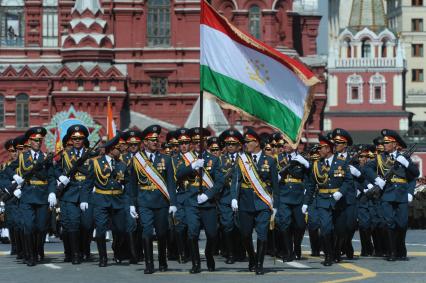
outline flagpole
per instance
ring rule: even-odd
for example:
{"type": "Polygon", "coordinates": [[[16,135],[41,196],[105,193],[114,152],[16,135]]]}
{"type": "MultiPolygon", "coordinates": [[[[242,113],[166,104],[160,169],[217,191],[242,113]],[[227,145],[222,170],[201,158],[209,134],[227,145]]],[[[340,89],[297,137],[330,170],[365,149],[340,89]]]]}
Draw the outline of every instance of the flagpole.
{"type": "MultiPolygon", "coordinates": [[[[199,122],[200,134],[200,148],[199,159],[201,159],[203,158],[204,144],[204,140],[203,121],[203,91],[201,88],[200,93],[200,118],[199,122]]],[[[199,195],[201,195],[203,193],[202,188],[203,179],[202,181],[203,172],[203,167],[200,167],[199,172],[200,183],[199,184],[199,195]]]]}

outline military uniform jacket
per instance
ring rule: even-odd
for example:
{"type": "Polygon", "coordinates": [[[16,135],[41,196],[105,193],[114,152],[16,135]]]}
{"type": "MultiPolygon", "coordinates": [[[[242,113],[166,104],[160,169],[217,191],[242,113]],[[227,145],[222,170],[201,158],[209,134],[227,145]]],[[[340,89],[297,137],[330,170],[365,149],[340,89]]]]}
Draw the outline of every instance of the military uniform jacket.
{"type": "Polygon", "coordinates": [[[204,169],[211,178],[213,182],[213,188],[207,188],[206,186],[202,186],[200,192],[200,186],[198,185],[201,180],[196,171],[192,169],[191,164],[185,164],[184,160],[178,164],[176,175],[178,182],[183,182],[188,181],[187,194],[188,194],[184,206],[207,207],[216,207],[215,199],[216,195],[221,191],[224,184],[223,174],[220,169],[220,162],[218,158],[205,151],[202,156],[204,160],[204,169]],[[198,204],[197,196],[201,193],[207,194],[208,199],[205,203],[198,204]]]}
{"type": "Polygon", "coordinates": [[[188,195],[188,190],[189,181],[187,180],[182,181],[178,181],[176,176],[177,172],[177,169],[178,165],[185,162],[181,154],[177,154],[177,155],[172,156],[172,165],[174,173],[174,177],[176,184],[176,201],[179,206],[184,206],[184,203],[188,195]]]}
{"type": "MultiPolygon", "coordinates": [[[[126,176],[126,165],[120,161],[115,161],[113,168],[110,167],[105,155],[100,156],[100,157],[92,159],[89,164],[90,172],[90,178],[93,178],[94,191],[92,203],[97,206],[106,207],[111,207],[115,209],[121,209],[130,205],[130,198],[127,184],[128,176],[126,176]]],[[[82,198],[81,202],[87,202],[87,199],[82,198]]]]}
{"type": "Polygon", "coordinates": [[[303,165],[299,163],[294,161],[289,164],[288,159],[285,153],[278,154],[278,171],[282,170],[285,166],[289,165],[287,172],[289,172],[284,176],[280,176],[281,178],[279,182],[279,188],[280,202],[283,203],[296,205],[298,204],[302,204],[305,196],[305,181],[307,173],[307,169],[303,165]]]}
{"type": "MultiPolygon", "coordinates": [[[[409,164],[408,168],[406,168],[397,161],[392,161],[389,155],[382,153],[377,155],[375,159],[369,162],[365,167],[365,174],[367,179],[373,184],[375,183],[375,178],[379,176],[383,177],[386,173],[394,164],[396,162],[397,169],[391,180],[387,182],[383,190],[382,201],[405,203],[408,202],[408,193],[413,195],[416,181],[416,179],[419,175],[419,170],[412,160],[408,158],[409,164]]],[[[399,151],[396,156],[396,157],[400,155],[399,151]]]]}
{"type": "MultiPolygon", "coordinates": [[[[48,197],[49,193],[55,192],[55,188],[52,184],[56,185],[56,181],[54,169],[52,163],[44,165],[41,169],[32,176],[28,182],[24,182],[21,189],[22,193],[20,200],[21,203],[36,204],[48,204],[48,197]]],[[[46,154],[39,154],[36,161],[32,159],[31,151],[27,151],[19,154],[18,158],[11,164],[10,168],[16,168],[16,173],[22,176],[27,172],[31,170],[34,164],[42,162],[46,158],[46,154]]]]}
{"type": "MultiPolygon", "coordinates": [[[[231,157],[229,154],[225,154],[220,157],[220,166],[222,173],[224,177],[224,184],[219,196],[219,202],[222,204],[230,206],[232,198],[230,187],[231,189],[232,175],[233,171],[235,170],[237,158],[235,158],[233,164],[232,161],[231,157]]],[[[237,157],[238,153],[233,153],[237,157]]]]}
{"type": "MultiPolygon", "coordinates": [[[[94,179],[89,177],[90,171],[89,165],[91,160],[87,159],[83,165],[79,167],[77,171],[74,175],[70,180],[64,191],[64,193],[61,199],[63,201],[77,203],[82,201],[82,199],[87,200],[88,203],[91,203],[92,197],[93,183],[94,179]]],[[[64,152],[60,161],[55,167],[55,174],[57,178],[62,175],[66,176],[79,158],[77,155],[75,148],[64,152]]],[[[86,151],[86,149],[83,149],[81,155],[83,155],[86,151]]]]}
{"type": "MultiPolygon", "coordinates": [[[[355,204],[357,200],[356,195],[356,191],[355,180],[358,179],[360,179],[358,181],[362,182],[364,179],[362,175],[359,177],[352,176],[352,186],[350,186],[346,192],[343,197],[343,200],[348,204],[355,204]]],[[[346,162],[347,166],[349,166],[351,159],[348,154],[346,157],[342,157],[337,154],[337,158],[346,162]]],[[[357,165],[351,164],[360,171],[361,171],[358,165],[357,165]]]]}
{"type": "MultiPolygon", "coordinates": [[[[337,158],[335,154],[330,168],[327,168],[325,160],[323,159],[314,161],[310,168],[309,175],[306,185],[307,191],[304,203],[308,204],[312,203],[313,194],[316,194],[315,203],[317,207],[326,208],[332,208],[336,207],[336,202],[333,197],[333,193],[339,191],[344,197],[353,187],[353,180],[348,166],[345,160],[337,158]]],[[[337,203],[337,207],[346,205],[346,202],[343,196],[337,203]]]]}
{"type": "MultiPolygon", "coordinates": [[[[270,209],[268,205],[256,194],[250,183],[243,174],[239,165],[237,163],[233,174],[231,186],[231,191],[232,199],[237,199],[238,201],[239,210],[251,212],[270,209]]],[[[275,160],[271,157],[262,152],[258,161],[254,168],[257,172],[258,176],[265,185],[264,189],[268,194],[273,196],[273,207],[278,209],[280,196],[279,192],[277,166],[275,160]]],[[[247,157],[252,160],[250,154],[247,154],[247,157]]],[[[238,162],[240,158],[239,156],[237,162],[238,162]]]]}
{"type": "MultiPolygon", "coordinates": [[[[138,206],[149,208],[162,208],[176,205],[176,184],[172,164],[171,157],[167,155],[156,152],[153,164],[153,166],[165,182],[170,199],[169,201],[163,194],[136,165],[135,162],[137,162],[135,157],[133,157],[133,170],[131,179],[136,180],[131,184],[137,187],[130,190],[136,193],[136,201],[138,206]]],[[[145,154],[145,152],[140,152],[145,159],[147,163],[151,163],[145,154]]]]}

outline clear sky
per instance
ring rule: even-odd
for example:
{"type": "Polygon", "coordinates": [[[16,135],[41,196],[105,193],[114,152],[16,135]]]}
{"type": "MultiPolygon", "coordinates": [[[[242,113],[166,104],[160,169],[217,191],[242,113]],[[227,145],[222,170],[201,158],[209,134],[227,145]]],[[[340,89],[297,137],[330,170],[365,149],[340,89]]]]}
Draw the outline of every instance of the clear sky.
{"type": "Polygon", "coordinates": [[[317,40],[318,50],[318,54],[323,55],[327,55],[328,53],[328,1],[326,0],[320,0],[319,3],[319,12],[322,16],[319,33],[317,40]]]}

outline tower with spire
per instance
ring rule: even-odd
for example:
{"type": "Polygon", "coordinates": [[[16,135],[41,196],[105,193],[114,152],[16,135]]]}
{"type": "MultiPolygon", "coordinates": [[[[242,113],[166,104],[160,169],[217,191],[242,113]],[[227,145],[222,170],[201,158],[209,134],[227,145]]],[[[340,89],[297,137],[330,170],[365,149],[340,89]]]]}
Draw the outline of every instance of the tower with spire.
{"type": "MultiPolygon", "coordinates": [[[[397,35],[388,28],[386,15],[383,0],[352,0],[351,7],[346,25],[340,28],[335,37],[329,41],[328,74],[328,100],[324,115],[324,130],[330,130],[337,127],[341,127],[353,132],[360,142],[371,142],[370,138],[377,134],[377,126],[382,125],[395,130],[405,131],[408,129],[409,113],[403,110],[403,88],[404,56],[397,35]]],[[[336,15],[333,19],[340,17],[336,15]]]]}

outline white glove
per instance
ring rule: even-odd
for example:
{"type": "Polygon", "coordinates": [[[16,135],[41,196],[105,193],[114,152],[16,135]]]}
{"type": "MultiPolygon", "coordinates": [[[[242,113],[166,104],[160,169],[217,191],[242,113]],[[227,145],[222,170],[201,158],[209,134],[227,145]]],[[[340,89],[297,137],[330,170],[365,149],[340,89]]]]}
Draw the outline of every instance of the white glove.
{"type": "Polygon", "coordinates": [[[358,177],[361,175],[361,172],[355,167],[351,165],[349,165],[350,171],[353,176],[358,177]]]}
{"type": "Polygon", "coordinates": [[[342,193],[338,192],[334,192],[336,193],[333,193],[333,198],[337,201],[338,201],[343,197],[342,193]]]}
{"type": "Polygon", "coordinates": [[[304,204],[304,206],[303,204],[301,209],[303,214],[306,214],[307,213],[308,205],[304,204]]]}
{"type": "Polygon", "coordinates": [[[302,165],[306,168],[308,169],[309,167],[309,163],[303,156],[299,155],[295,155],[292,159],[292,160],[296,161],[302,165]]]}
{"type": "Polygon", "coordinates": [[[88,208],[88,203],[86,202],[81,202],[80,204],[80,208],[83,212],[87,210],[88,208]]]}
{"type": "Polygon", "coordinates": [[[408,194],[408,201],[410,204],[413,200],[413,195],[409,193],[408,194]]]}
{"type": "Polygon", "coordinates": [[[22,193],[21,189],[16,189],[13,193],[16,198],[20,199],[22,193]]]}
{"type": "Polygon", "coordinates": [[[135,206],[130,206],[130,213],[131,217],[135,219],[138,218],[138,214],[137,214],[135,206]]]}
{"type": "Polygon", "coordinates": [[[238,201],[236,199],[232,199],[231,204],[232,209],[234,212],[238,211],[238,201]]]}
{"type": "Polygon", "coordinates": [[[357,198],[361,193],[361,191],[359,190],[357,190],[356,195],[357,198]]]}
{"type": "Polygon", "coordinates": [[[5,209],[5,206],[4,208],[5,204],[4,202],[0,202],[0,213],[4,213],[5,209]]]}
{"type": "Polygon", "coordinates": [[[53,206],[54,208],[57,202],[55,193],[50,193],[48,196],[49,207],[53,208],[53,206]]]}
{"type": "Polygon", "coordinates": [[[403,155],[399,155],[396,159],[397,163],[398,162],[406,168],[408,168],[409,164],[409,162],[403,155]]]}
{"type": "Polygon", "coordinates": [[[169,209],[169,214],[172,214],[174,216],[177,211],[177,207],[175,206],[170,206],[169,209]]]}
{"type": "Polygon", "coordinates": [[[197,200],[198,204],[201,204],[207,201],[208,200],[208,196],[207,195],[203,193],[203,194],[197,196],[197,200]]]}
{"type": "Polygon", "coordinates": [[[66,186],[70,181],[71,180],[67,177],[63,175],[62,174],[59,178],[59,180],[62,184],[66,186]]]}
{"type": "Polygon", "coordinates": [[[22,184],[24,181],[24,179],[20,176],[17,174],[16,173],[13,177],[13,178],[18,185],[22,185],[22,184]]]}
{"type": "Polygon", "coordinates": [[[381,178],[382,177],[377,177],[375,180],[375,184],[381,188],[383,191],[384,186],[385,188],[386,181],[381,178]]]}
{"type": "Polygon", "coordinates": [[[204,159],[197,159],[197,160],[191,163],[191,166],[193,170],[197,170],[202,167],[203,167],[204,163],[204,159]]]}

